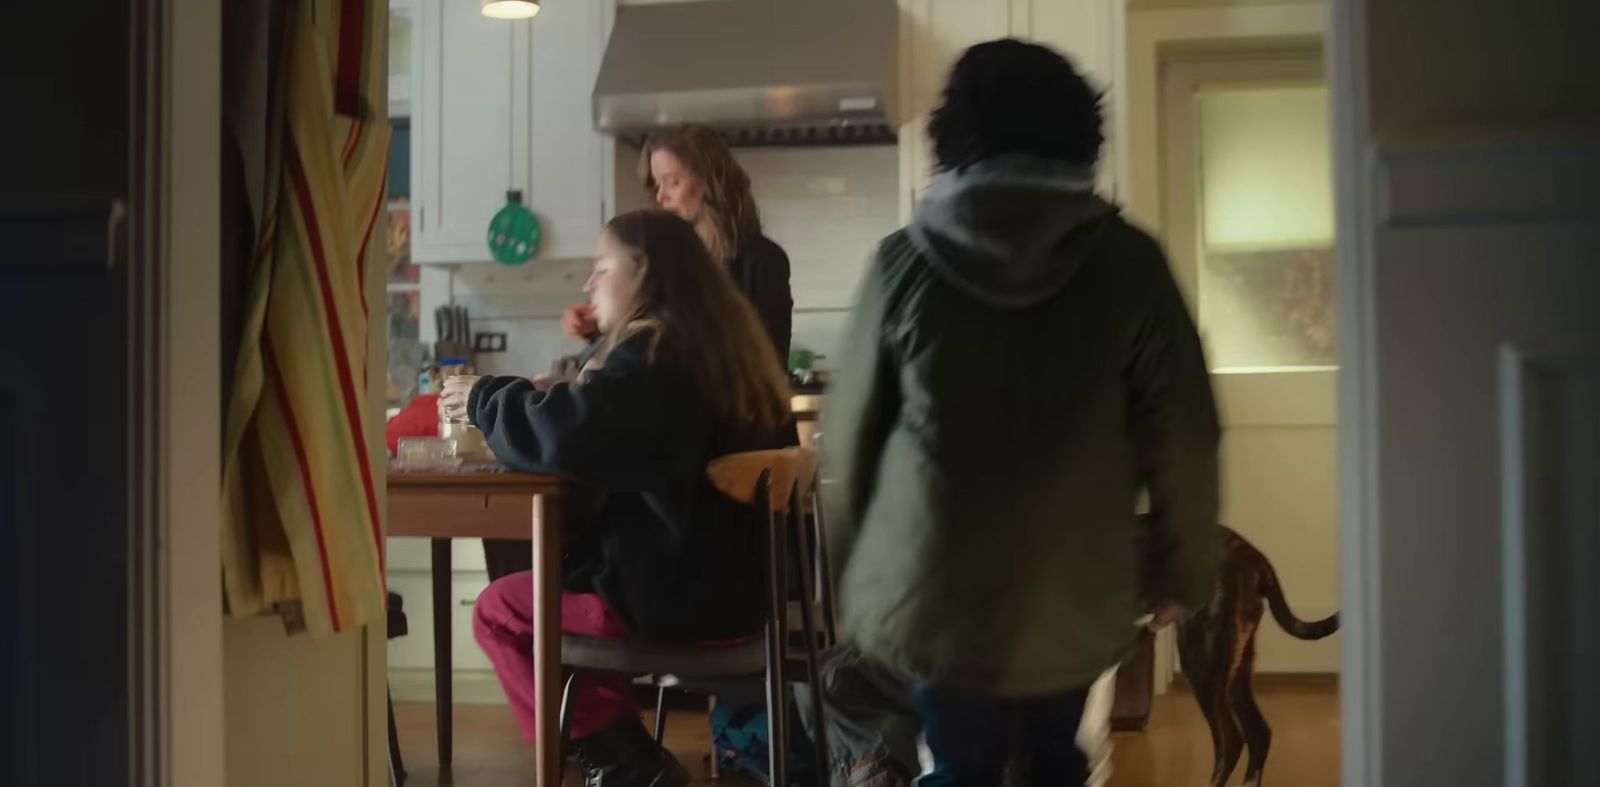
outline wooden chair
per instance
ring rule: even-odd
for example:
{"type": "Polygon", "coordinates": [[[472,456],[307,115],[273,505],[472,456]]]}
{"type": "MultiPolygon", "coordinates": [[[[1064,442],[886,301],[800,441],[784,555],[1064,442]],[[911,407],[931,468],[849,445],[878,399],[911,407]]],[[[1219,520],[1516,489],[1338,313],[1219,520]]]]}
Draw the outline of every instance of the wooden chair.
{"type": "MultiPolygon", "coordinates": [[[[663,738],[666,709],[662,692],[685,682],[764,677],[769,728],[770,785],[785,787],[788,783],[788,696],[789,610],[797,605],[802,637],[800,648],[813,700],[812,710],[819,730],[826,730],[820,676],[820,649],[833,641],[835,628],[830,572],[822,542],[815,452],[804,447],[734,454],[708,464],[707,473],[714,487],[728,497],[765,511],[769,538],[766,558],[768,619],[763,634],[733,645],[670,645],[612,640],[564,634],[561,661],[571,669],[562,699],[561,740],[567,740],[571,714],[570,696],[574,677],[583,669],[651,676],[658,693],[655,735],[658,742],[663,738]],[[789,598],[788,565],[797,564],[799,600],[792,606],[789,598]]],[[[816,754],[819,768],[827,769],[826,735],[817,735],[816,754]]]]}

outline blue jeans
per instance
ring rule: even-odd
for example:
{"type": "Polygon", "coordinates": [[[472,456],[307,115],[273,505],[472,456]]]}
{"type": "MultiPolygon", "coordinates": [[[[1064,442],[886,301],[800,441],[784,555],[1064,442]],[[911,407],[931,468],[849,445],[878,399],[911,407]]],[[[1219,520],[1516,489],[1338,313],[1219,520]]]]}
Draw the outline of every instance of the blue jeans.
{"type": "Polygon", "coordinates": [[[955,696],[920,682],[913,691],[922,720],[923,736],[933,760],[932,769],[914,781],[914,787],[999,787],[1007,764],[1020,752],[1026,752],[1028,765],[1023,783],[1032,786],[1081,787],[1087,778],[1088,760],[1075,741],[1090,688],[1050,696],[1021,699],[999,699],[955,696]]]}

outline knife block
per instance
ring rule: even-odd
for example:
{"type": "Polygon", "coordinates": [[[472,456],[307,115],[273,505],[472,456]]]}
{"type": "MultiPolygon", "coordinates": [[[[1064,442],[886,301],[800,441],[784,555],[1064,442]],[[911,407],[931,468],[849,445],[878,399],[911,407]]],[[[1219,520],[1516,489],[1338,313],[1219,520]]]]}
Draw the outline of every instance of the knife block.
{"type": "Polygon", "coordinates": [[[465,343],[454,341],[436,341],[433,346],[434,353],[433,358],[435,363],[448,358],[459,358],[464,359],[472,366],[473,352],[471,347],[465,343]]]}

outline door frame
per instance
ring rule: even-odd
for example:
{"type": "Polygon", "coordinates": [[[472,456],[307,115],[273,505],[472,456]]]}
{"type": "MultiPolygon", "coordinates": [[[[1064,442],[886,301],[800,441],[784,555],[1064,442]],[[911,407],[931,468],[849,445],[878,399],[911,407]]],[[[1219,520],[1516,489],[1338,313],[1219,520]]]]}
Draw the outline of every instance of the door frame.
{"type": "Polygon", "coordinates": [[[1383,732],[1380,696],[1383,683],[1380,635],[1380,575],[1379,436],[1375,328],[1375,239],[1376,192],[1369,140],[1365,6],[1361,0],[1330,0],[1327,37],[1324,49],[1330,100],[1334,171],[1337,278],[1337,313],[1340,335],[1338,388],[1341,612],[1341,779],[1347,786],[1382,787],[1383,732]]]}
{"type": "Polygon", "coordinates": [[[134,716],[136,783],[176,787],[214,787],[225,784],[222,621],[220,569],[221,409],[220,334],[221,40],[222,6],[215,3],[148,0],[141,4],[147,48],[143,51],[142,178],[134,179],[146,209],[135,212],[132,229],[149,264],[134,312],[145,325],[143,347],[136,347],[130,381],[144,405],[133,413],[136,440],[131,484],[148,491],[147,501],[135,510],[134,582],[136,664],[134,716]]]}

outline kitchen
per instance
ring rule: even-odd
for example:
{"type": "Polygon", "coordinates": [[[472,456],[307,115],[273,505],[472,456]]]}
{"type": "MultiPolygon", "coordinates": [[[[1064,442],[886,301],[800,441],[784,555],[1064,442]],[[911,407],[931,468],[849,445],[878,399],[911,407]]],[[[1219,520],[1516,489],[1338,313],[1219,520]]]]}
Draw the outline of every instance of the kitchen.
{"type": "MultiPolygon", "coordinates": [[[[469,3],[391,3],[391,42],[406,54],[391,54],[390,113],[405,125],[391,154],[391,221],[407,223],[409,243],[389,288],[402,315],[390,322],[415,337],[415,344],[391,344],[391,393],[398,399],[414,386],[420,351],[439,339],[434,314],[441,305],[465,307],[474,333],[504,334],[505,350],[475,355],[481,373],[532,374],[574,349],[558,328],[562,308],[582,300],[595,235],[608,216],[649,204],[636,174],[638,141],[648,129],[693,120],[738,129],[736,156],[750,175],[767,234],[791,257],[795,356],[814,354],[822,370],[838,344],[861,270],[878,240],[904,223],[931,167],[915,118],[932,105],[939,80],[963,45],[1006,32],[1010,3],[977,17],[962,4],[918,4],[909,20],[890,1],[832,3],[624,3],[623,25],[611,32],[619,14],[609,3],[546,3],[531,21],[489,20],[469,3]],[[514,189],[539,218],[543,245],[535,259],[518,267],[493,264],[483,239],[484,227],[514,189]],[[935,41],[909,28],[935,24],[966,37],[935,41]],[[818,58],[820,50],[854,55],[818,58]],[[903,102],[921,111],[896,111],[903,102]]],[[[1017,30],[1075,52],[1093,74],[1110,72],[1110,47],[1090,32],[1110,29],[1113,2],[1065,13],[1045,2],[1038,17],[1017,30]]],[[[1107,165],[1101,182],[1114,182],[1107,165]]]]}
{"type": "MultiPolygon", "coordinates": [[[[410,221],[409,258],[390,291],[410,318],[416,344],[390,347],[392,386],[414,382],[420,350],[438,340],[432,314],[446,304],[466,308],[473,333],[503,333],[506,351],[475,355],[480,373],[540,373],[576,347],[558,328],[563,308],[586,300],[580,288],[589,273],[594,238],[606,217],[649,204],[637,174],[638,144],[654,118],[716,120],[706,110],[723,112],[751,138],[735,154],[751,177],[766,233],[788,251],[794,300],[792,357],[825,356],[838,344],[857,281],[874,243],[896,227],[903,207],[898,150],[887,124],[895,86],[897,12],[892,3],[836,5],[871,24],[840,27],[796,3],[781,24],[749,17],[754,5],[718,3],[628,6],[619,14],[606,3],[547,3],[526,23],[487,19],[470,3],[425,3],[393,6],[392,38],[418,67],[391,75],[391,106],[409,132],[410,152],[391,154],[391,196],[400,199],[390,221],[410,221]],[[515,267],[491,262],[482,236],[489,217],[504,207],[509,189],[519,189],[541,223],[543,248],[534,260],[515,267]],[[826,101],[838,95],[869,103],[850,125],[834,125],[832,108],[819,115],[771,115],[762,109],[767,86],[797,84],[826,101]],[[766,69],[755,90],[716,90],[716,74],[732,74],[739,62],[766,69]],[[849,45],[860,57],[825,74],[814,53],[849,45]],[[689,57],[731,27],[748,31],[736,46],[718,45],[716,59],[689,57]],[[808,20],[810,36],[774,53],[787,39],[773,33],[808,20]],[[409,194],[394,194],[395,172],[409,170],[409,194]],[[788,137],[834,138],[833,144],[786,145],[788,137]],[[685,12],[704,10],[711,19],[685,18],[685,12]],[[616,129],[596,130],[596,122],[623,124],[616,129]],[[836,41],[847,28],[856,38],[836,41]]],[[[426,540],[390,539],[388,585],[407,599],[410,634],[389,643],[389,680],[402,721],[409,701],[433,703],[436,665],[431,609],[432,556],[426,540]]],[[[458,703],[504,703],[501,689],[470,632],[468,607],[488,582],[483,549],[462,539],[450,550],[454,696],[458,703]]],[[[429,759],[436,747],[429,741],[409,747],[429,759]]]]}
{"type": "MultiPolygon", "coordinates": [[[[1243,41],[1319,35],[1321,4],[1272,3],[1261,9],[1197,3],[887,0],[810,3],[691,0],[579,3],[545,0],[531,20],[492,19],[474,3],[397,0],[391,3],[390,103],[398,134],[391,156],[391,225],[404,226],[392,273],[390,364],[391,405],[398,406],[416,389],[418,368],[443,339],[478,347],[472,359],[482,374],[540,373],[576,347],[559,327],[563,308],[582,301],[594,236],[607,217],[650,204],[637,175],[639,142],[652,130],[693,120],[724,128],[752,182],[766,233],[790,254],[795,308],[791,372],[825,379],[865,263],[878,240],[906,222],[931,175],[930,152],[921,130],[946,71],[965,45],[1008,35],[1040,40],[1067,52],[1105,93],[1107,141],[1098,173],[1099,191],[1114,200],[1127,191],[1128,94],[1128,56],[1154,56],[1158,29],[1176,14],[1202,15],[1216,38],[1243,41]],[[532,258],[514,266],[494,262],[483,236],[488,219],[515,202],[538,216],[541,247],[532,258]],[[441,336],[434,314],[453,306],[471,316],[466,335],[441,336]]],[[[389,641],[390,689],[401,707],[435,701],[436,650],[430,607],[433,556],[425,540],[397,538],[389,541],[388,583],[409,600],[410,635],[389,641]]],[[[472,540],[457,540],[449,554],[454,698],[459,704],[504,702],[489,663],[473,642],[466,611],[489,580],[482,551],[472,540]]],[[[1320,540],[1301,548],[1304,537],[1270,522],[1284,508],[1281,495],[1251,509],[1252,491],[1234,505],[1252,538],[1288,539],[1290,564],[1319,566],[1319,614],[1331,610],[1334,579],[1326,571],[1335,478],[1329,472],[1308,478],[1320,540]]],[[[1178,679],[1174,646],[1165,634],[1146,645],[1137,667],[1122,676],[1118,728],[1146,725],[1152,701],[1178,679]]],[[[1337,664],[1335,641],[1307,645],[1274,633],[1263,667],[1293,682],[1311,680],[1326,709],[1337,664]]],[[[1281,481],[1260,476],[1273,461],[1255,460],[1232,473],[1236,483],[1268,488],[1281,481]]],[[[820,399],[813,385],[795,399],[804,431],[820,399]]],[[[1297,386],[1331,390],[1332,375],[1288,374],[1297,386]]],[[[1129,202],[1135,215],[1154,220],[1148,191],[1129,202]]],[[[1320,466],[1331,462],[1331,447],[1306,447],[1320,466]]],[[[1267,419],[1267,426],[1295,432],[1301,422],[1267,419]]]]}
{"type": "MultiPolygon", "coordinates": [[[[489,363],[504,333],[506,367],[536,367],[561,344],[521,324],[548,321],[577,285],[558,271],[589,253],[582,246],[514,268],[485,263],[484,227],[514,185],[545,222],[552,250],[563,223],[585,233],[636,196],[627,144],[593,131],[592,83],[605,59],[604,33],[623,13],[656,5],[544,1],[545,18],[595,32],[534,46],[539,22],[478,23],[483,2],[436,2],[396,2],[395,30],[425,28],[428,47],[383,48],[390,24],[382,2],[204,3],[137,0],[121,5],[16,4],[5,11],[11,157],[0,193],[0,319],[10,335],[48,333],[63,352],[33,354],[31,372],[0,383],[1,614],[11,635],[0,657],[14,732],[0,740],[0,769],[12,783],[262,787],[390,784],[385,698],[392,676],[410,784],[528,784],[535,763],[504,704],[461,702],[455,771],[438,770],[426,662],[429,593],[407,599],[413,631],[384,645],[382,486],[361,492],[363,467],[381,473],[386,310],[364,308],[392,296],[397,337],[437,339],[433,308],[453,303],[463,272],[557,273],[529,290],[538,307],[484,305],[463,336],[487,333],[489,363]],[[329,572],[304,571],[274,613],[234,594],[237,566],[217,559],[237,535],[226,479],[239,457],[235,394],[260,366],[232,364],[244,323],[234,279],[282,268],[307,275],[317,267],[308,249],[235,232],[240,215],[259,220],[271,205],[299,232],[329,230],[341,279],[326,314],[293,285],[265,304],[297,368],[338,360],[342,402],[329,374],[289,381],[324,422],[304,433],[341,449],[293,455],[280,443],[262,470],[319,469],[342,509],[337,528],[355,615],[298,635],[329,572]],[[235,68],[285,54],[264,42],[290,29],[261,14],[295,7],[292,61],[304,77],[291,144],[318,156],[316,178],[263,203],[262,185],[286,182],[278,137],[240,136],[238,108],[272,109],[270,72],[235,68]],[[398,198],[417,201],[419,233],[462,254],[383,275],[384,173],[398,198]],[[382,167],[388,99],[399,109],[395,136],[426,139],[433,152],[382,167]],[[449,133],[466,177],[439,179],[444,105],[479,124],[449,133]],[[427,61],[451,67],[432,84],[433,121],[414,112],[427,61]],[[535,87],[583,62],[582,84],[535,87]],[[528,175],[573,169],[560,193],[528,175]],[[575,140],[594,149],[568,159],[544,154],[575,140]],[[459,152],[476,144],[489,165],[459,152]]],[[[1160,233],[1209,343],[1235,342],[1250,323],[1271,330],[1218,350],[1226,365],[1215,377],[1225,423],[1224,521],[1262,547],[1295,609],[1311,619],[1342,611],[1343,634],[1303,643],[1265,624],[1258,646],[1258,695],[1276,730],[1273,778],[1301,784],[1586,784],[1596,782],[1593,654],[1596,559],[1592,489],[1595,449],[1595,81],[1590,42],[1600,7],[1577,0],[1464,8],[1452,0],[1288,2],[1277,0],[897,0],[894,165],[854,182],[855,164],[796,164],[786,147],[740,149],[762,180],[843,181],[843,196],[892,194],[896,224],[908,215],[928,162],[918,120],[953,54],[975,41],[1013,34],[1049,39],[1074,55],[1108,88],[1109,157],[1099,176],[1130,217],[1160,233]],[[1247,201],[1276,220],[1241,224],[1215,199],[1267,180],[1247,201]],[[1331,156],[1337,222],[1310,199],[1331,156]]],[[[1149,652],[1152,706],[1145,732],[1116,734],[1116,784],[1201,783],[1212,766],[1205,725],[1160,642],[1149,652]]],[[[704,720],[679,712],[667,738],[687,760],[707,752],[704,720]]],[[[793,211],[816,216],[837,185],[800,185],[793,211]]],[[[411,212],[403,210],[391,243],[406,250],[411,212]]],[[[311,533],[300,498],[278,509],[311,533]]],[[[423,567],[395,565],[396,587],[423,567]]],[[[770,222],[797,249],[806,238],[770,222]]],[[[806,297],[825,313],[840,301],[806,297]]]]}

